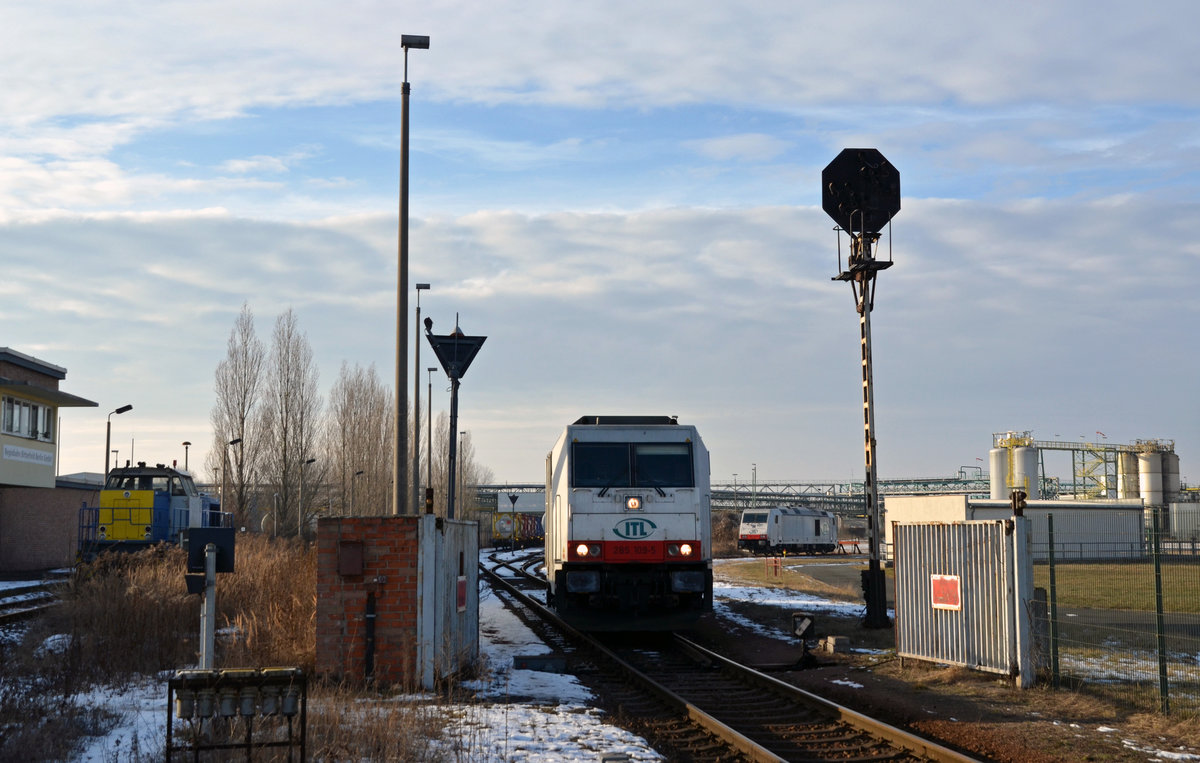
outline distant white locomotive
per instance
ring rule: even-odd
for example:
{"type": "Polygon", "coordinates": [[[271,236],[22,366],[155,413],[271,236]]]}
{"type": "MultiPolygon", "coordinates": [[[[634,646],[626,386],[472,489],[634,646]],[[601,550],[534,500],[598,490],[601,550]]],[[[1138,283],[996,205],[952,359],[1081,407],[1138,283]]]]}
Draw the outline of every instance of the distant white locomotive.
{"type": "Polygon", "coordinates": [[[567,426],[548,455],[545,526],[545,566],[552,604],[563,618],[584,630],[660,630],[686,627],[712,608],[712,565],[709,455],[694,426],[678,424],[674,417],[586,416],[567,426]]]}
{"type": "Polygon", "coordinates": [[[759,554],[800,553],[829,553],[835,551],[838,545],[839,522],[837,516],[831,512],[805,507],[776,506],[768,508],[751,508],[743,511],[739,528],[738,548],[759,554]]]}

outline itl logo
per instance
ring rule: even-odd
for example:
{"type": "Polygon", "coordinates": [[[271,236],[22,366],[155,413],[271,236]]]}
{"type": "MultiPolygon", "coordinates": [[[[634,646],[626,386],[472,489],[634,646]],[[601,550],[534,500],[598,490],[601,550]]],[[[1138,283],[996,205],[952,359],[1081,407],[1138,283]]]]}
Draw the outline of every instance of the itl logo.
{"type": "Polygon", "coordinates": [[[656,524],[645,518],[627,518],[615,525],[613,529],[615,534],[622,539],[631,540],[643,539],[651,536],[657,528],[656,524]]]}

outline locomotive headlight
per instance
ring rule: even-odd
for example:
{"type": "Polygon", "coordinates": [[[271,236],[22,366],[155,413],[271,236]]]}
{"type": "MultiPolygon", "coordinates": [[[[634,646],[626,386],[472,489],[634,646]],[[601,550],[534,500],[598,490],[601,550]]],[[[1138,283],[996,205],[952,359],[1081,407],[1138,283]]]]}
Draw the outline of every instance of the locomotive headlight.
{"type": "Polygon", "coordinates": [[[680,553],[680,546],[677,544],[669,544],[667,547],[667,552],[669,556],[678,556],[680,553]]]}
{"type": "Polygon", "coordinates": [[[625,500],[625,506],[626,510],[641,510],[643,506],[641,497],[637,496],[628,496],[625,500]]]}
{"type": "Polygon", "coordinates": [[[689,544],[686,543],[681,545],[679,549],[680,553],[684,556],[691,556],[693,552],[693,547],[689,544]]]}
{"type": "Polygon", "coordinates": [[[592,557],[597,558],[601,556],[601,546],[598,544],[579,543],[575,550],[576,555],[581,558],[585,558],[592,557]]]}

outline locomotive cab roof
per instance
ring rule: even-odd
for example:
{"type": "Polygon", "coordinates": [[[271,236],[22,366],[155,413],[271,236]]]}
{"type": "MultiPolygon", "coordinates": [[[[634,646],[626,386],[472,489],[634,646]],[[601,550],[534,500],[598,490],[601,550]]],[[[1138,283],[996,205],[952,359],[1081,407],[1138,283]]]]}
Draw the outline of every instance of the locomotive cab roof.
{"type": "Polygon", "coordinates": [[[575,425],[620,426],[669,425],[678,425],[677,416],[639,416],[585,415],[574,422],[575,425]]]}

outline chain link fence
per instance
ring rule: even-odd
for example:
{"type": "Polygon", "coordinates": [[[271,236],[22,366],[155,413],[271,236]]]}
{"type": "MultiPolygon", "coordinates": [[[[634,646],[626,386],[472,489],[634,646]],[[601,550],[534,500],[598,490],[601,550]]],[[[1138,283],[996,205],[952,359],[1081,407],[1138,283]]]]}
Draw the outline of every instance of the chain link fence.
{"type": "Polygon", "coordinates": [[[1187,715],[1200,715],[1200,544],[1194,531],[1172,530],[1166,508],[1153,508],[1130,520],[1130,512],[1092,513],[1086,535],[1070,530],[1065,515],[1056,534],[1054,513],[1033,517],[1034,582],[1040,600],[1036,619],[1039,664],[1054,687],[1083,690],[1118,698],[1137,708],[1187,715]]]}

